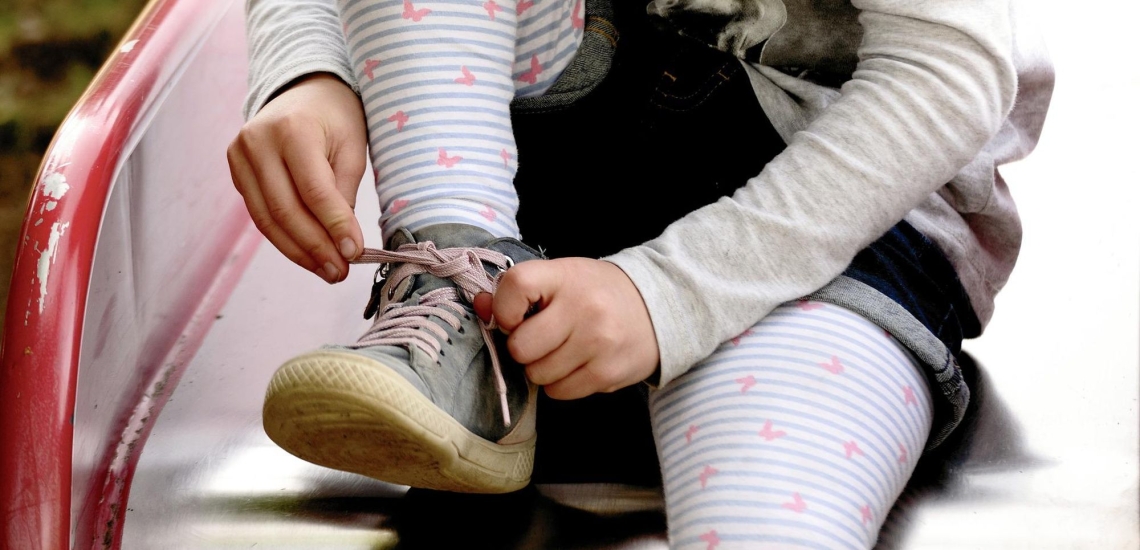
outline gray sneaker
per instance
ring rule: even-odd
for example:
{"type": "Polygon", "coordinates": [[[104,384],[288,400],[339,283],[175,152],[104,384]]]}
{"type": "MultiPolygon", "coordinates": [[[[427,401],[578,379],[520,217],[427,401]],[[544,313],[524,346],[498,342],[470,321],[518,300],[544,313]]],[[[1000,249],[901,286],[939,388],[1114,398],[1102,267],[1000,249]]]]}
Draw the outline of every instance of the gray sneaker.
{"type": "Polygon", "coordinates": [[[515,491],[528,485],[533,465],[537,388],[526,379],[523,368],[510,359],[503,335],[478,319],[469,303],[479,291],[492,291],[500,273],[515,263],[541,257],[540,253],[514,239],[495,239],[478,227],[443,223],[412,234],[402,229],[389,240],[388,251],[366,251],[362,263],[382,263],[365,316],[375,323],[355,345],[326,347],[291,359],[278,369],[270,382],[263,409],[263,427],[271,439],[288,452],[313,463],[403,485],[447,491],[495,493],[515,491]]]}

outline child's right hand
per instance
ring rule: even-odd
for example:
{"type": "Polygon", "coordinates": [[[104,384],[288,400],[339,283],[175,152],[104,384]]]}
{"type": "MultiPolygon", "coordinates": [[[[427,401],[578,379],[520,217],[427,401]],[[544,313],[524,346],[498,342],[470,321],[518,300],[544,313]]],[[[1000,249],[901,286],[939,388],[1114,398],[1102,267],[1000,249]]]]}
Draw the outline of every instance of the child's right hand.
{"type": "Polygon", "coordinates": [[[241,130],[228,149],[227,155],[234,184],[243,197],[252,220],[269,241],[289,259],[332,283],[343,280],[348,272],[348,260],[357,257],[363,249],[363,236],[354,212],[356,194],[366,166],[367,131],[362,104],[358,96],[338,78],[326,73],[318,73],[299,80],[266,104],[241,130]]]}

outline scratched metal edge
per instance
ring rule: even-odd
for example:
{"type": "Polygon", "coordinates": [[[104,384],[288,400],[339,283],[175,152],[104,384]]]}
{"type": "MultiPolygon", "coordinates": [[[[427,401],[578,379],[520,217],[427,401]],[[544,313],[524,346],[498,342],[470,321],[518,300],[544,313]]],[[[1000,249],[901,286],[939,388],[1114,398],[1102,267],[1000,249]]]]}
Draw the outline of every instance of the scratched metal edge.
{"type": "Polygon", "coordinates": [[[185,371],[211,329],[217,314],[223,307],[237,285],[261,243],[261,235],[241,210],[234,218],[237,236],[232,249],[172,348],[162,362],[161,367],[154,372],[122,433],[115,455],[105,476],[103,496],[95,513],[94,525],[100,534],[93,542],[92,548],[98,550],[120,548],[131,482],[142,450],[162,409],[172,394],[185,371]]]}
{"type": "Polygon", "coordinates": [[[66,548],[69,544],[72,425],[80,343],[91,267],[98,233],[112,183],[130,137],[155,91],[163,89],[164,58],[199,37],[186,31],[199,23],[191,16],[171,20],[168,16],[178,6],[190,7],[191,14],[205,13],[228,1],[205,2],[151,0],[59,128],[43,160],[29,198],[14,265],[3,340],[0,344],[0,447],[0,504],[4,510],[0,528],[0,546],[7,548],[66,548]]]}

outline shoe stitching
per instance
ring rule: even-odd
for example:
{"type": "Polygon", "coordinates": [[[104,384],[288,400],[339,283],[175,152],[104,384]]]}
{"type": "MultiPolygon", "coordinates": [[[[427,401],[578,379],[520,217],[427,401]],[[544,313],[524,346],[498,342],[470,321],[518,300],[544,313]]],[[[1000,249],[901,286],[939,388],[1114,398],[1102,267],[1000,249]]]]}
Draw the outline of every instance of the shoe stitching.
{"type": "MultiPolygon", "coordinates": [[[[380,345],[416,346],[438,363],[443,354],[441,341],[449,339],[445,330],[428,318],[436,316],[458,331],[462,328],[456,313],[467,318],[466,308],[460,304],[460,299],[472,304],[476,295],[482,292],[494,293],[503,272],[513,264],[513,260],[504,254],[483,248],[452,248],[438,249],[429,241],[402,245],[395,252],[366,248],[359,258],[350,262],[356,264],[401,264],[387,276],[393,289],[409,277],[426,273],[453,282],[457,287],[433,290],[421,295],[418,305],[408,305],[404,302],[389,303],[382,312],[377,313],[372,327],[352,347],[357,348],[380,345]],[[484,267],[484,261],[500,269],[498,275],[490,276],[484,267]],[[429,337],[424,330],[437,337],[429,337]]],[[[488,348],[505,426],[511,425],[506,386],[491,330],[497,327],[494,318],[486,322],[477,317],[477,323],[488,348]]]]}

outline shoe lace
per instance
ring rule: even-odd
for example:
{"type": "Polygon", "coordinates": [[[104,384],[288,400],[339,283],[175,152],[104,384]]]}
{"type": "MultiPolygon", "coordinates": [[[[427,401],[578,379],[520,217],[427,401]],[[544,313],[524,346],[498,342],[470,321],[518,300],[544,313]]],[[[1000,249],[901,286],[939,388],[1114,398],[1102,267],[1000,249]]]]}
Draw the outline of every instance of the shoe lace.
{"type": "MultiPolygon", "coordinates": [[[[456,286],[437,289],[422,294],[417,305],[407,305],[403,302],[388,303],[375,317],[372,325],[352,347],[365,347],[377,345],[414,346],[426,353],[434,361],[439,362],[443,343],[449,338],[445,329],[429,319],[432,315],[440,318],[454,329],[462,331],[460,317],[468,318],[468,314],[460,299],[473,304],[475,295],[482,292],[494,293],[503,271],[513,265],[513,260],[503,254],[483,248],[453,248],[437,249],[433,242],[407,243],[392,251],[366,248],[354,264],[401,264],[387,276],[389,288],[394,289],[409,277],[424,273],[452,281],[456,286]],[[500,273],[492,278],[484,269],[483,261],[499,267],[500,273]]],[[[488,323],[475,316],[488,349],[505,425],[510,426],[511,422],[507,398],[507,388],[491,331],[498,327],[493,317],[488,323]]]]}

